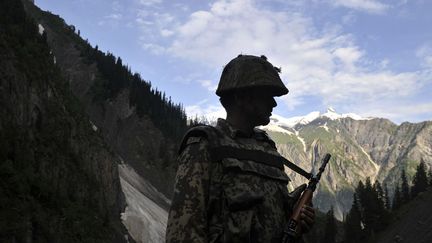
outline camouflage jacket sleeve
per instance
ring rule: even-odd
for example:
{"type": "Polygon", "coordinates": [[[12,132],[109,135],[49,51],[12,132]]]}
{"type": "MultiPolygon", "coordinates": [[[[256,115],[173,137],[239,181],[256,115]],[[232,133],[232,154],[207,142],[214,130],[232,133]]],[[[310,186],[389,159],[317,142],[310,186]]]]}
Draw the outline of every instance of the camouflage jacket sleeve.
{"type": "Polygon", "coordinates": [[[202,138],[191,137],[188,141],[185,149],[178,158],[179,165],[175,181],[175,185],[173,198],[171,206],[167,225],[166,238],[166,243],[183,242],[207,242],[207,236],[208,232],[207,225],[207,218],[206,207],[208,195],[209,173],[209,158],[207,150],[207,141],[202,138]]]}

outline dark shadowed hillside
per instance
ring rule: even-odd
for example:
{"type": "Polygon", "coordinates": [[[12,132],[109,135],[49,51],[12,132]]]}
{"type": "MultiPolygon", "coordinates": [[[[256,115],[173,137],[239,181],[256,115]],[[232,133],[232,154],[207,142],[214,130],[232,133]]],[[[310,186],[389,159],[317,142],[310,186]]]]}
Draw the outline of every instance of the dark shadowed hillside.
{"type": "Polygon", "coordinates": [[[126,231],[122,224],[119,217],[125,205],[118,175],[117,160],[99,134],[94,131],[82,106],[70,91],[69,84],[55,64],[54,58],[46,41],[47,35],[38,31],[38,26],[25,12],[21,1],[11,0],[0,1],[0,168],[0,242],[125,242],[126,231]]]}
{"type": "Polygon", "coordinates": [[[44,29],[48,43],[56,59],[57,64],[61,71],[67,79],[71,90],[83,105],[91,121],[97,128],[113,151],[125,162],[130,165],[166,195],[171,196],[176,166],[174,162],[178,143],[186,129],[186,115],[181,105],[173,103],[165,93],[152,87],[151,83],[143,79],[140,74],[134,73],[125,65],[120,57],[116,57],[111,53],[105,53],[99,50],[97,46],[93,47],[79,36],[78,31],[74,26],[66,23],[60,16],[40,10],[37,6],[27,2],[26,10],[44,29]]]}
{"type": "Polygon", "coordinates": [[[429,190],[420,194],[410,202],[399,209],[395,216],[393,221],[385,231],[385,232],[379,235],[376,242],[383,243],[405,242],[410,243],[428,243],[432,242],[432,190],[430,187],[429,190]]]}

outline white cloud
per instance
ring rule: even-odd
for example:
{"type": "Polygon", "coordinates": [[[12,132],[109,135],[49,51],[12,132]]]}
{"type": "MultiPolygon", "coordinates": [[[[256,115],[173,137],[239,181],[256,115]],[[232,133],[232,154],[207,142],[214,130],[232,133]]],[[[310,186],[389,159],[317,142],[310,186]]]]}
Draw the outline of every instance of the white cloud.
{"type": "Polygon", "coordinates": [[[112,7],[113,11],[119,12],[123,11],[124,8],[122,4],[118,1],[113,1],[112,3],[112,7]]]}
{"type": "Polygon", "coordinates": [[[342,22],[347,25],[349,25],[353,24],[356,20],[356,16],[352,11],[342,17],[342,22]]]}
{"type": "Polygon", "coordinates": [[[161,32],[161,36],[166,37],[172,36],[174,33],[173,31],[166,29],[162,29],[161,32]]]}
{"type": "Polygon", "coordinates": [[[379,64],[381,69],[386,69],[390,61],[387,59],[383,59],[385,60],[381,60],[379,64]]]}
{"type": "Polygon", "coordinates": [[[373,103],[367,104],[354,110],[357,114],[362,114],[362,116],[383,117],[387,118],[398,123],[402,122],[407,121],[406,117],[421,117],[420,119],[410,120],[412,122],[420,122],[426,120],[432,120],[432,103],[421,103],[399,102],[395,100],[391,103],[373,103]]]}
{"type": "MultiPolygon", "coordinates": [[[[173,35],[175,33],[170,29],[173,25],[175,18],[172,14],[166,12],[162,12],[157,8],[152,5],[140,4],[135,11],[135,21],[141,34],[140,40],[145,43],[143,46],[145,50],[149,50],[148,46],[161,46],[162,44],[158,42],[163,38],[167,38],[173,35]]],[[[153,54],[158,53],[160,54],[162,52],[152,52],[153,54]]]]}
{"type": "Polygon", "coordinates": [[[102,26],[108,25],[111,26],[115,26],[115,27],[119,26],[120,21],[123,19],[123,15],[120,13],[114,13],[104,16],[102,20],[98,21],[97,25],[102,26]]]}
{"type": "Polygon", "coordinates": [[[377,14],[381,14],[388,10],[389,9],[389,5],[384,4],[377,0],[331,0],[334,5],[336,6],[340,6],[356,10],[363,11],[370,13],[377,14]]]}
{"type": "Polygon", "coordinates": [[[118,13],[113,13],[104,17],[107,19],[116,20],[118,20],[122,19],[122,14],[118,13]]]}
{"type": "MultiPolygon", "coordinates": [[[[188,16],[180,18],[167,12],[162,13],[143,10],[139,16],[142,20],[142,30],[146,33],[143,47],[155,54],[168,55],[195,64],[197,70],[205,70],[213,76],[206,78],[205,71],[192,80],[196,80],[209,91],[213,91],[217,87],[209,78],[215,78],[225,64],[240,53],[258,55],[265,54],[274,65],[282,68],[281,76],[290,90],[290,94],[280,98],[290,111],[307,102],[310,96],[317,98],[325,105],[329,104],[339,107],[350,106],[354,111],[364,109],[378,111],[381,103],[390,104],[395,101],[409,100],[424,87],[432,75],[423,71],[399,72],[388,70],[389,59],[377,61],[368,59],[368,53],[359,46],[351,34],[342,32],[339,26],[326,25],[327,29],[318,29],[311,17],[307,17],[296,10],[272,11],[262,6],[258,7],[253,0],[217,0],[206,9],[193,12],[188,16]]],[[[384,13],[390,6],[372,0],[360,1],[351,0],[342,1],[334,1],[334,5],[375,13],[384,13]]],[[[195,104],[187,107],[188,114],[194,113],[200,115],[217,113],[224,109],[208,104],[195,104]]],[[[432,68],[432,54],[430,47],[426,45],[417,50],[417,56],[423,60],[425,67],[432,68]]],[[[346,21],[352,21],[353,15],[349,14],[346,21]]],[[[185,85],[192,84],[188,81],[185,85]]]]}
{"type": "Polygon", "coordinates": [[[276,13],[269,11],[256,9],[251,0],[238,0],[236,1],[218,1],[214,3],[208,11],[199,11],[192,13],[187,21],[173,29],[176,33],[175,39],[169,48],[171,53],[175,56],[202,61],[211,65],[223,66],[230,58],[237,56],[241,52],[245,53],[264,54],[280,52],[291,48],[288,44],[299,42],[295,38],[303,38],[303,34],[307,31],[304,27],[310,21],[297,14],[276,13]]]}
{"type": "Polygon", "coordinates": [[[426,68],[431,68],[432,70],[432,46],[427,44],[425,44],[416,49],[416,56],[421,59],[422,65],[426,68]]]}
{"type": "Polygon", "coordinates": [[[163,46],[151,43],[141,43],[142,48],[149,51],[154,54],[158,55],[164,53],[166,49],[163,46]]]}
{"type": "Polygon", "coordinates": [[[207,89],[208,91],[215,92],[217,87],[217,84],[215,84],[210,80],[198,80],[198,81],[201,85],[203,87],[207,89]]]}
{"type": "Polygon", "coordinates": [[[201,101],[199,104],[195,105],[187,106],[185,107],[186,113],[187,114],[189,118],[200,117],[198,118],[204,117],[209,120],[212,121],[216,120],[218,118],[224,118],[226,117],[226,113],[224,109],[221,105],[216,105],[204,104],[203,105],[201,101]]]}
{"type": "MultiPolygon", "coordinates": [[[[360,99],[366,101],[378,101],[382,99],[390,99],[395,96],[401,98],[411,96],[424,85],[425,80],[420,73],[411,72],[401,73],[394,72],[385,69],[387,61],[375,66],[368,66],[367,54],[357,45],[351,36],[331,29],[326,33],[321,33],[315,27],[312,20],[296,12],[274,12],[256,7],[252,0],[221,0],[216,2],[206,11],[198,11],[191,14],[187,21],[171,29],[175,32],[172,43],[166,49],[171,55],[199,63],[205,63],[210,67],[221,67],[231,59],[240,53],[260,55],[265,54],[274,65],[282,67],[282,79],[287,81],[287,86],[291,91],[289,95],[282,98],[289,109],[293,109],[297,106],[305,102],[304,97],[309,96],[319,97],[324,103],[341,104],[348,102],[355,103],[360,99]]],[[[356,1],[346,1],[353,6],[378,10],[386,8],[377,2],[367,1],[362,5],[356,1]]],[[[211,87],[209,80],[200,83],[206,88],[211,87]]]]}
{"type": "Polygon", "coordinates": [[[347,68],[351,70],[355,70],[355,65],[358,60],[363,56],[363,52],[359,51],[357,47],[340,47],[342,48],[338,48],[334,51],[334,55],[344,64],[344,68],[347,68]]]}
{"type": "Polygon", "coordinates": [[[124,7],[117,1],[113,1],[111,4],[112,13],[106,15],[100,20],[96,23],[100,26],[108,25],[117,27],[118,26],[119,26],[120,21],[123,20],[124,16],[122,13],[123,11],[124,13],[124,7]]]}
{"type": "Polygon", "coordinates": [[[162,0],[139,0],[139,3],[143,6],[152,6],[162,3],[162,0]]]}

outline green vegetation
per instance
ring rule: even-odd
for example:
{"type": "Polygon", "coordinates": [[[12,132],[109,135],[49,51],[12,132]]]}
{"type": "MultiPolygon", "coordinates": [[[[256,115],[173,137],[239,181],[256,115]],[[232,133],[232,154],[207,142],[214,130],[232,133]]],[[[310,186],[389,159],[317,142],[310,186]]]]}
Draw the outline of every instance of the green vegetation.
{"type": "Polygon", "coordinates": [[[175,142],[179,141],[188,127],[186,114],[181,104],[177,104],[172,101],[171,97],[167,97],[165,93],[153,88],[151,82],[144,80],[140,74],[131,72],[130,67],[123,64],[123,60],[112,53],[105,53],[98,49],[98,46],[92,47],[88,41],[81,38],[77,29],[72,25],[68,25],[58,16],[48,12],[38,11],[32,11],[36,18],[49,22],[49,25],[57,35],[55,39],[55,44],[59,46],[70,41],[66,39],[71,39],[80,53],[82,59],[87,65],[97,64],[98,73],[91,89],[93,96],[93,101],[101,103],[108,100],[114,100],[121,91],[125,90],[129,91],[130,106],[134,106],[139,117],[148,116],[159,130],[163,133],[165,137],[175,142]]]}
{"type": "Polygon", "coordinates": [[[404,168],[402,171],[401,178],[402,181],[401,186],[401,195],[402,203],[405,203],[409,201],[411,197],[410,193],[410,189],[408,184],[408,180],[405,173],[405,172],[404,168]]]}
{"type": "Polygon", "coordinates": [[[352,207],[347,216],[345,222],[345,242],[351,242],[355,243],[360,242],[373,242],[375,234],[385,229],[385,227],[390,223],[390,211],[385,205],[385,197],[381,185],[377,181],[373,186],[371,183],[370,178],[367,178],[365,185],[360,181],[356,189],[352,207]]]}
{"type": "Polygon", "coordinates": [[[423,159],[418,166],[412,184],[413,185],[410,189],[408,183],[404,168],[402,170],[401,183],[396,185],[391,208],[389,202],[390,200],[388,196],[387,187],[384,185],[384,191],[378,181],[372,186],[368,177],[365,184],[360,180],[353,197],[353,204],[351,209],[347,215],[344,224],[345,233],[344,242],[346,243],[375,242],[375,236],[380,232],[384,231],[398,214],[400,208],[421,193],[427,191],[430,186],[427,182],[432,179],[432,175],[426,175],[426,166],[423,159]]]}
{"type": "Polygon", "coordinates": [[[348,213],[346,217],[344,226],[345,236],[345,241],[343,242],[350,243],[360,243],[362,238],[361,215],[359,204],[359,200],[356,193],[353,196],[353,203],[351,209],[348,213]]]}
{"type": "Polygon", "coordinates": [[[413,184],[411,189],[412,197],[414,197],[418,195],[418,194],[427,190],[428,184],[428,180],[426,172],[426,166],[424,160],[422,159],[420,163],[417,167],[417,169],[413,179],[413,184]]]}
{"type": "Polygon", "coordinates": [[[303,150],[303,146],[302,142],[298,139],[296,135],[292,134],[282,133],[281,132],[267,131],[267,132],[272,139],[276,144],[289,144],[293,145],[298,149],[301,151],[303,150]]]}
{"type": "Polygon", "coordinates": [[[326,220],[323,237],[320,242],[325,243],[334,243],[336,242],[336,238],[337,230],[336,220],[334,216],[334,211],[332,206],[331,208],[326,214],[326,220]]]}
{"type": "Polygon", "coordinates": [[[69,91],[68,83],[62,77],[59,70],[53,63],[53,57],[46,42],[46,35],[39,35],[37,25],[26,15],[22,2],[14,0],[0,1],[0,108],[0,183],[0,242],[111,242],[121,234],[120,221],[114,208],[108,208],[101,192],[103,185],[94,173],[100,173],[90,169],[91,161],[85,158],[87,145],[97,150],[103,146],[100,138],[94,135],[81,106],[69,91]]]}

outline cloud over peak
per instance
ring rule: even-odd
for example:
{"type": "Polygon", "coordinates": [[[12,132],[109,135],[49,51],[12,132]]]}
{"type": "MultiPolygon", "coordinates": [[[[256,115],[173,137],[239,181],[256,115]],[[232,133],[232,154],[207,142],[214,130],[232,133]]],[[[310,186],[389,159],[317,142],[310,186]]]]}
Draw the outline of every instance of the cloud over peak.
{"type": "Polygon", "coordinates": [[[389,5],[384,4],[377,0],[332,0],[332,2],[335,6],[339,6],[370,13],[375,14],[381,14],[385,12],[389,9],[389,5]]]}
{"type": "MultiPolygon", "coordinates": [[[[152,37],[147,38],[143,47],[155,54],[164,55],[195,64],[197,69],[202,70],[202,75],[196,81],[204,90],[213,91],[216,85],[209,80],[215,80],[226,63],[239,54],[266,55],[275,66],[282,67],[281,77],[291,91],[289,95],[282,98],[284,106],[290,111],[307,102],[312,97],[325,105],[332,105],[338,107],[357,107],[356,111],[369,110],[379,110],[377,103],[397,104],[405,102],[422,89],[431,77],[432,57],[430,46],[425,45],[417,49],[416,56],[420,58],[427,70],[407,71],[390,70],[389,64],[391,60],[385,57],[375,61],[368,52],[358,41],[357,36],[344,30],[337,22],[317,23],[313,15],[304,14],[298,7],[290,8],[288,3],[283,10],[265,5],[253,0],[216,0],[209,5],[194,10],[180,17],[167,13],[150,13],[153,17],[153,24],[159,31],[152,31],[152,37]]],[[[391,6],[375,0],[329,0],[331,6],[341,7],[373,14],[384,14],[391,6]]],[[[208,110],[213,113],[215,108],[212,104],[208,104],[206,110],[201,104],[189,106],[188,111],[201,111],[208,110]]],[[[346,14],[341,16],[341,22],[346,14]]]]}

